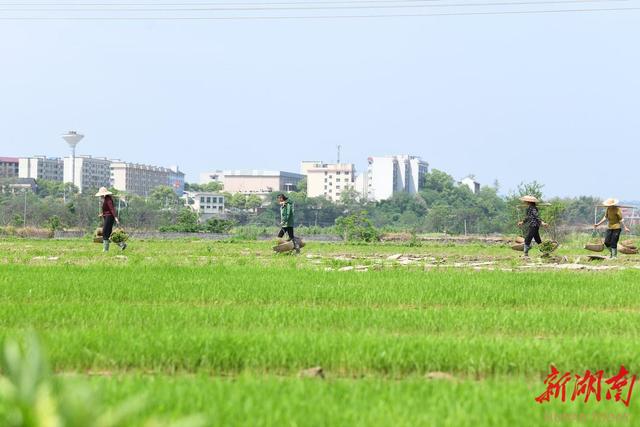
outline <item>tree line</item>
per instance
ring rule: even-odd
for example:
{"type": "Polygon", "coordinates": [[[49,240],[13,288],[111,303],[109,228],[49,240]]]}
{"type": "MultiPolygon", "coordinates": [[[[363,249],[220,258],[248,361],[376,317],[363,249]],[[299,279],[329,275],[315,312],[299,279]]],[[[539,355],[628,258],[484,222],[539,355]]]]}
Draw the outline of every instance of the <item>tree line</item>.
{"type": "MultiPolygon", "coordinates": [[[[467,187],[459,184],[452,176],[439,170],[432,170],[425,177],[421,191],[416,194],[398,193],[388,200],[377,202],[362,200],[354,190],[342,191],[340,202],[334,203],[322,197],[307,197],[305,183],[288,195],[295,206],[296,225],[320,228],[335,227],[340,220],[356,214],[365,218],[372,227],[389,231],[408,231],[418,233],[484,234],[517,232],[516,223],[523,213],[518,199],[521,195],[531,194],[544,199],[543,185],[537,182],[524,183],[506,196],[499,195],[499,183],[483,187],[477,195],[467,187]]],[[[265,201],[256,195],[227,194],[219,183],[204,184],[187,184],[184,190],[218,192],[224,195],[226,208],[225,221],[199,225],[197,215],[189,210],[171,187],[158,187],[147,197],[121,193],[112,189],[116,196],[116,203],[121,220],[128,227],[141,230],[190,231],[207,231],[227,229],[232,225],[270,227],[278,225],[279,207],[276,201],[277,192],[270,194],[265,201]]],[[[35,194],[29,191],[13,193],[0,182],[0,226],[90,229],[99,224],[99,202],[92,191],[82,194],[70,183],[38,181],[35,194]]],[[[541,207],[542,215],[556,233],[563,226],[593,223],[594,206],[601,200],[588,196],[571,198],[558,198],[547,200],[548,206],[541,207]]]]}

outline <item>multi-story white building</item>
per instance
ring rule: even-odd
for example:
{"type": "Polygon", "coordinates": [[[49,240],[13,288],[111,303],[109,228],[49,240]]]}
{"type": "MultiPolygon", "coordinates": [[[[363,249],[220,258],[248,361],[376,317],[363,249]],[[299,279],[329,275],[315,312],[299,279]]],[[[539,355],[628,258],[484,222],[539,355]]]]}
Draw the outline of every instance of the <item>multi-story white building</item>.
{"type": "Polygon", "coordinates": [[[19,159],[12,157],[0,157],[0,178],[17,178],[19,174],[19,159]]]}
{"type": "Polygon", "coordinates": [[[355,185],[355,176],[356,170],[354,164],[339,163],[337,164],[328,164],[321,162],[310,162],[304,161],[301,166],[301,170],[307,177],[307,193],[308,197],[324,197],[331,201],[339,201],[343,192],[348,189],[354,189],[355,185]]]}
{"type": "Polygon", "coordinates": [[[458,184],[466,186],[475,194],[479,194],[481,185],[474,178],[470,176],[468,176],[461,180],[458,184]]]}
{"type": "Polygon", "coordinates": [[[402,192],[412,194],[417,193],[422,187],[425,176],[428,172],[428,163],[420,159],[420,157],[407,155],[394,155],[396,156],[374,157],[369,157],[368,162],[368,168],[367,172],[362,179],[366,179],[366,184],[361,181],[360,183],[363,188],[366,188],[366,193],[362,196],[369,200],[376,201],[385,200],[391,198],[394,194],[402,192]]]}
{"type": "Polygon", "coordinates": [[[49,158],[45,156],[35,156],[31,157],[24,157],[19,159],[19,178],[32,178],[38,180],[45,180],[62,182],[64,178],[64,161],[60,158],[49,158]]]}
{"type": "Polygon", "coordinates": [[[290,172],[278,171],[254,170],[219,170],[217,171],[204,173],[200,175],[200,184],[206,184],[212,182],[217,182],[222,183],[225,192],[231,193],[252,194],[261,196],[265,196],[272,192],[285,192],[298,190],[298,185],[305,175],[290,172]]]}
{"type": "Polygon", "coordinates": [[[214,216],[221,216],[224,214],[225,206],[225,200],[224,195],[210,192],[185,192],[183,198],[185,201],[185,205],[193,210],[193,211],[198,213],[201,221],[205,221],[214,216]]]}
{"type": "Polygon", "coordinates": [[[64,157],[64,183],[73,182],[81,193],[88,191],[96,190],[103,186],[109,187],[111,179],[111,171],[110,169],[111,161],[105,158],[96,158],[89,156],[75,156],[75,171],[72,165],[72,156],[64,157]]]}
{"type": "Polygon", "coordinates": [[[163,186],[171,186],[180,196],[184,188],[184,174],[176,169],[131,163],[118,160],[112,160],[110,167],[111,185],[117,190],[142,196],[148,196],[156,187],[163,186]]]}

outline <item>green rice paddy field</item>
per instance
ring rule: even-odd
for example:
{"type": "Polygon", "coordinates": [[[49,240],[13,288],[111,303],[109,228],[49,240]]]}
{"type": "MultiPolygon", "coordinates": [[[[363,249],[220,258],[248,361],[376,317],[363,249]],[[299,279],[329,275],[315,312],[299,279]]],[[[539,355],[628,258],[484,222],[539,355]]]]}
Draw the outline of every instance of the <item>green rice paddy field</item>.
{"type": "Polygon", "coordinates": [[[614,401],[536,403],[551,365],[574,374],[602,370],[608,378],[623,365],[632,373],[640,373],[640,256],[623,256],[617,261],[589,262],[578,245],[560,248],[556,263],[541,262],[536,254],[527,262],[505,246],[427,244],[416,247],[393,244],[359,245],[310,243],[301,256],[274,255],[268,242],[132,241],[125,254],[113,249],[107,255],[89,241],[0,240],[0,338],[19,337],[31,328],[37,332],[47,350],[51,366],[64,382],[89,384],[109,405],[145,392],[150,401],[140,418],[153,414],[166,420],[196,413],[204,415],[211,425],[291,426],[392,425],[510,426],[515,425],[640,425],[640,396],[632,395],[629,407],[614,401]],[[300,378],[301,370],[321,365],[326,378],[300,378]],[[445,379],[429,379],[436,372],[445,379]]]}

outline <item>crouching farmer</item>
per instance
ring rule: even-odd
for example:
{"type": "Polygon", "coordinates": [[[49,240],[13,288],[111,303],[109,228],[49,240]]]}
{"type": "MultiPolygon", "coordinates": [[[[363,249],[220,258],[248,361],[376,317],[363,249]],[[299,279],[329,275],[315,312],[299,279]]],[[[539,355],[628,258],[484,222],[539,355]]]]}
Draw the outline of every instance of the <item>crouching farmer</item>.
{"type": "Polygon", "coordinates": [[[277,196],[280,207],[281,220],[280,223],[281,229],[278,234],[278,238],[282,238],[286,233],[289,241],[293,241],[295,252],[300,254],[300,244],[298,239],[294,235],[294,211],[293,206],[286,195],[281,194],[277,196]]]}

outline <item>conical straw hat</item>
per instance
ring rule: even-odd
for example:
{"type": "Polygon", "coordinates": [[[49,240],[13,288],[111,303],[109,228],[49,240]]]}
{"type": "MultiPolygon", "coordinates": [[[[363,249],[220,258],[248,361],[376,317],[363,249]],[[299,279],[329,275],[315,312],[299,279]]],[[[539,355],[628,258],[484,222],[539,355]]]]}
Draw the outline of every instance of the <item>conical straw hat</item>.
{"type": "Polygon", "coordinates": [[[609,198],[602,203],[603,206],[607,207],[618,206],[619,202],[619,199],[609,198]]]}
{"type": "Polygon", "coordinates": [[[530,195],[526,195],[522,197],[519,200],[523,202],[539,203],[539,200],[535,197],[530,195]]]}
{"type": "Polygon", "coordinates": [[[94,195],[97,197],[110,195],[114,194],[105,187],[101,187],[98,192],[94,195]]]}

